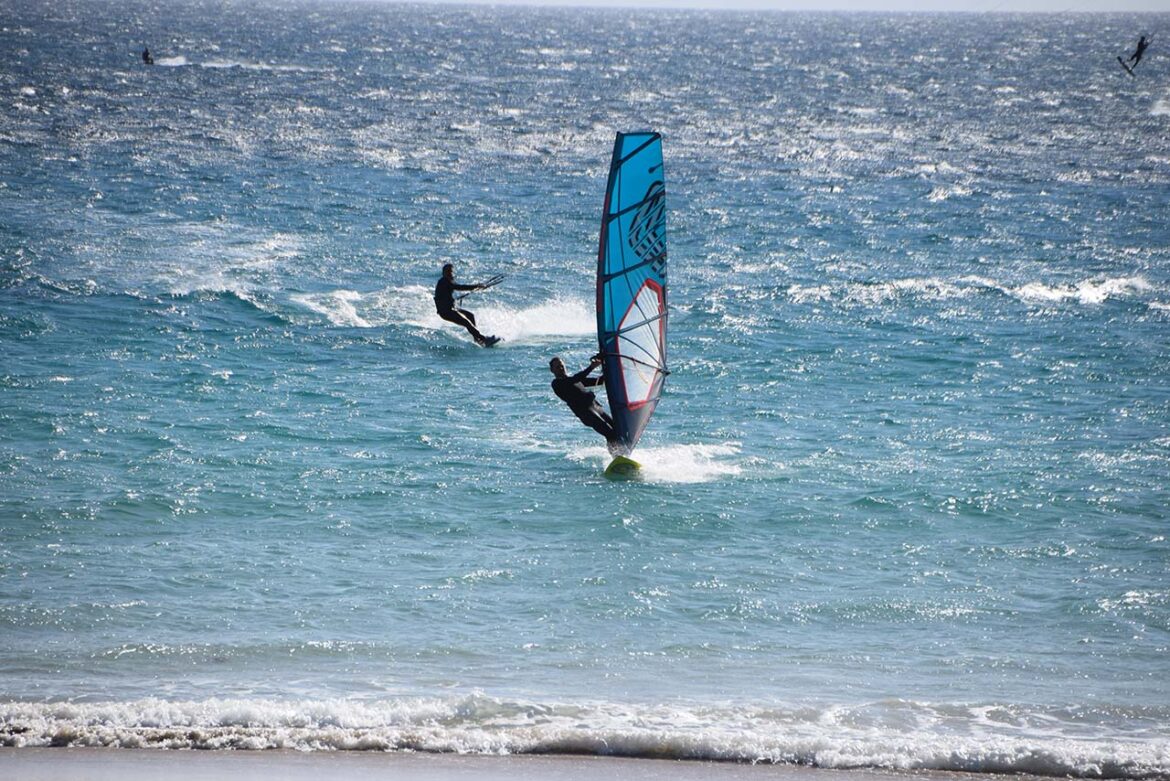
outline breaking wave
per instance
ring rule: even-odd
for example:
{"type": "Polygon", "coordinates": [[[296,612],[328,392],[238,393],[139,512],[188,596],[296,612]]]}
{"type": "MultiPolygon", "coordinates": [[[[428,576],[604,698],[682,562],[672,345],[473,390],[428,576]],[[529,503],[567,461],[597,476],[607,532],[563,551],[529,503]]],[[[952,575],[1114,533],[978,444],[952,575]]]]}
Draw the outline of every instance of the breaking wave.
{"type": "Polygon", "coordinates": [[[792,285],[788,291],[789,299],[798,304],[825,302],[867,306],[875,306],[907,298],[930,300],[962,299],[988,293],[1002,294],[1025,304],[1038,305],[1069,303],[1090,306],[1113,300],[1128,301],[1141,300],[1143,295],[1157,290],[1142,276],[1098,277],[1063,283],[1028,282],[1020,284],[1007,284],[983,277],[968,276],[953,280],[938,278],[911,278],[872,282],[852,282],[817,285],[792,285]]]}
{"type": "Polygon", "coordinates": [[[9,703],[0,705],[0,746],[64,746],[183,749],[410,751],[492,754],[573,754],[790,764],[830,768],[871,768],[1035,774],[1066,777],[1139,779],[1165,777],[1170,771],[1165,709],[1117,713],[1115,709],[1034,709],[997,705],[941,705],[895,700],[845,707],[733,707],[521,702],[476,696],[385,700],[253,701],[218,699],[178,702],[155,699],[99,703],[9,703]],[[1130,729],[1116,737],[1107,737],[1123,721],[1130,729]]]}

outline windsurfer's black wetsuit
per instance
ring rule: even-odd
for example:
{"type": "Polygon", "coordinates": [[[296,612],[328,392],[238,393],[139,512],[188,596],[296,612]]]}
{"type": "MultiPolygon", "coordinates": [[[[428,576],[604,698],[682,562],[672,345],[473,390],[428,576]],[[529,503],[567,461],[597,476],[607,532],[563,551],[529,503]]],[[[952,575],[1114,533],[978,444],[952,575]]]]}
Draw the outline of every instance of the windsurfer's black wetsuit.
{"type": "Polygon", "coordinates": [[[564,401],[582,422],[606,438],[607,442],[612,445],[616,443],[616,434],[612,418],[597,402],[595,394],[585,389],[603,384],[604,380],[603,376],[592,378],[588,376],[593,367],[588,367],[574,375],[556,378],[552,381],[551,386],[555,394],[564,401]]]}
{"type": "Polygon", "coordinates": [[[445,277],[441,277],[435,287],[434,298],[437,313],[444,320],[463,326],[473,337],[477,343],[484,344],[486,340],[484,336],[477,328],[474,314],[467,310],[455,308],[454,291],[469,291],[477,289],[477,285],[464,285],[450,281],[445,277]]]}

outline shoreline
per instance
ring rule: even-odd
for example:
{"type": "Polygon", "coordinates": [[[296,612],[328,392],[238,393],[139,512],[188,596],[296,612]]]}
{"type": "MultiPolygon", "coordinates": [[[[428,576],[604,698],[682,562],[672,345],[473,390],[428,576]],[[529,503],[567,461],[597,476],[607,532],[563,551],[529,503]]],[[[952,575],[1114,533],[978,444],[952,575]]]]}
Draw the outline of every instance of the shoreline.
{"type": "MultiPolygon", "coordinates": [[[[883,769],[830,769],[793,765],[670,759],[640,759],[571,754],[523,755],[443,754],[404,752],[295,751],[290,749],[250,750],[135,749],[82,747],[1,747],[0,752],[0,777],[32,781],[148,781],[163,777],[176,781],[218,781],[226,776],[240,781],[320,781],[321,777],[336,781],[472,781],[701,781],[831,781],[938,781],[975,778],[978,774],[944,771],[902,771],[883,769]]],[[[1013,776],[1017,779],[1040,779],[1036,776],[1013,776]]]]}

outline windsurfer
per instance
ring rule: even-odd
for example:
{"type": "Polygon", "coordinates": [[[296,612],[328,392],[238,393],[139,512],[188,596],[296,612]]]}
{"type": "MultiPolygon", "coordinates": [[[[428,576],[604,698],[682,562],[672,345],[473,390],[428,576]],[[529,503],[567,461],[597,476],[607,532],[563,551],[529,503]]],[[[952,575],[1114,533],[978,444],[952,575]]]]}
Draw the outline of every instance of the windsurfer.
{"type": "Polygon", "coordinates": [[[551,384],[554,393],[565,402],[582,423],[604,436],[611,452],[620,449],[620,442],[617,438],[613,420],[597,401],[595,394],[586,389],[604,384],[604,376],[590,377],[589,374],[602,363],[602,357],[598,355],[593,357],[586,368],[574,375],[568,375],[563,361],[558,357],[551,358],[549,367],[555,378],[551,384]]]}
{"type": "Polygon", "coordinates": [[[148,48],[144,47],[143,51],[141,56],[144,64],[149,65],[155,64],[152,56],[148,48]]]}
{"type": "Polygon", "coordinates": [[[442,275],[435,286],[434,299],[437,313],[442,319],[462,326],[471,334],[477,344],[487,347],[499,342],[499,337],[484,335],[478,330],[474,314],[467,310],[456,308],[454,291],[473,291],[483,289],[489,285],[483,284],[459,284],[454,281],[454,264],[445,264],[442,269],[442,275]]]}

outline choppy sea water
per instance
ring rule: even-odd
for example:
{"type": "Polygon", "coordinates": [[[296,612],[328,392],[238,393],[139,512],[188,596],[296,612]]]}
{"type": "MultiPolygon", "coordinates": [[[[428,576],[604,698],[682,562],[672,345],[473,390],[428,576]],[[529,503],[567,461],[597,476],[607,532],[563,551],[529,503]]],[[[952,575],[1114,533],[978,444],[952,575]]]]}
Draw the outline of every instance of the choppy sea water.
{"type": "Polygon", "coordinates": [[[600,753],[1130,778],[1170,774],[1170,65],[1155,47],[1131,79],[1115,63],[1141,32],[1166,29],[1170,16],[859,15],[440,7],[366,3],[0,2],[0,744],[600,753]],[[596,349],[592,305],[598,221],[614,131],[650,128],[663,132],[669,201],[671,369],[665,397],[638,451],[642,481],[605,481],[603,444],[551,395],[548,357],[581,366],[596,349]],[[502,345],[483,351],[432,312],[430,289],[447,261],[465,282],[504,272],[506,284],[465,301],[502,345]]]}

